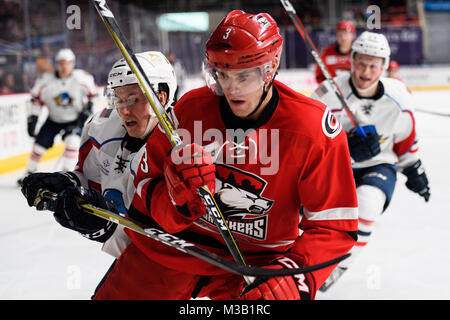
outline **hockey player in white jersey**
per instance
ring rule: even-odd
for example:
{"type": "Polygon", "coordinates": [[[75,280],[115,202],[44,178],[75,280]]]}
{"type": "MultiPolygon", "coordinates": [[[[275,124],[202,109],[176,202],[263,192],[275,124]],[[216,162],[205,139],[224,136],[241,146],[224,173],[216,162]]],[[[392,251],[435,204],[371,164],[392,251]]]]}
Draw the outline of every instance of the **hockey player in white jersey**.
{"type": "MultiPolygon", "coordinates": [[[[31,137],[35,137],[34,143],[27,167],[27,174],[35,172],[42,157],[53,144],[57,134],[62,133],[65,146],[65,150],[62,156],[63,160],[63,170],[74,170],[77,158],[77,152],[80,142],[81,127],[92,112],[92,99],[96,93],[96,88],[93,76],[81,69],[74,69],[75,63],[75,56],[72,50],[67,47],[58,51],[55,58],[57,65],[57,71],[53,73],[46,73],[37,80],[31,91],[31,113],[28,119],[28,132],[31,137]],[[35,131],[39,116],[44,106],[48,108],[48,117],[37,134],[35,131]]],[[[17,182],[21,183],[22,179],[17,182]]]]}
{"type": "Polygon", "coordinates": [[[403,83],[396,79],[381,77],[389,64],[390,48],[386,37],[381,34],[365,31],[353,42],[351,54],[351,74],[338,76],[335,80],[360,128],[354,128],[352,122],[327,81],[323,82],[313,93],[312,97],[325,103],[333,112],[347,134],[357,192],[359,209],[358,242],[352,250],[352,256],[337,267],[320,290],[325,291],[339,278],[366,245],[373,230],[375,221],[388,207],[394,190],[397,172],[402,172],[407,178],[406,187],[429,201],[430,191],[427,177],[419,157],[412,97],[403,83]]]}
{"type": "MultiPolygon", "coordinates": [[[[77,165],[75,171],[48,173],[34,173],[25,178],[22,185],[22,191],[30,206],[36,206],[37,210],[42,209],[44,202],[37,198],[38,190],[43,188],[59,194],[54,215],[58,223],[67,228],[77,231],[87,238],[104,243],[103,250],[114,256],[118,257],[123,249],[128,245],[129,240],[120,226],[97,217],[82,212],[76,197],[88,203],[125,214],[134,193],[133,174],[137,169],[141,155],[139,151],[158,124],[158,120],[138,84],[138,80],[123,58],[113,65],[108,77],[108,84],[105,91],[109,101],[109,106],[88,120],[83,130],[77,165]]],[[[176,80],[172,66],[161,52],[151,51],[136,54],[162,105],[169,109],[173,101],[176,89],[176,80]]]]}

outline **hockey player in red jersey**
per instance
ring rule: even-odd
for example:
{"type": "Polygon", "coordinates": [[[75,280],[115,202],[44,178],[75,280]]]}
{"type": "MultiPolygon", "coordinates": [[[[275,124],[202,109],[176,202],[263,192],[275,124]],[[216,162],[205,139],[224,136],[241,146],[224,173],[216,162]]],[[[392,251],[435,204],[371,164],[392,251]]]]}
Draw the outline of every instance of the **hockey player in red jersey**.
{"type": "MultiPolygon", "coordinates": [[[[207,184],[250,265],[277,269],[316,264],[346,253],[352,248],[356,240],[357,210],[355,187],[345,135],[340,125],[325,105],[298,93],[274,79],[279,65],[283,41],[276,23],[267,13],[249,14],[235,9],[222,20],[207,42],[205,72],[208,77],[208,86],[189,91],[176,103],[175,112],[179,132],[185,147],[173,149],[162,130],[155,130],[147,142],[135,179],[136,191],[128,216],[151,226],[156,226],[222,256],[231,257],[195,189],[207,184]]],[[[95,299],[188,299],[198,297],[217,299],[313,299],[317,290],[332,271],[333,266],[306,274],[266,279],[257,279],[248,286],[241,276],[232,274],[135,232],[126,230],[132,242],[125,250],[96,292],[95,299]]]]}
{"type": "MultiPolygon", "coordinates": [[[[324,48],[321,54],[321,58],[333,78],[342,71],[346,71],[349,72],[351,68],[350,59],[350,54],[352,42],[355,38],[356,30],[354,25],[351,21],[343,20],[336,25],[336,34],[337,42],[334,44],[324,48]]],[[[325,78],[319,67],[316,64],[315,75],[317,83],[321,83],[325,78]]]]}
{"type": "Polygon", "coordinates": [[[364,135],[359,129],[355,128],[328,82],[323,82],[315,91],[311,97],[328,104],[348,135],[348,141],[357,189],[359,212],[358,241],[352,252],[352,256],[338,266],[321,290],[325,291],[340,277],[367,244],[377,219],[388,207],[394,191],[397,171],[402,172],[407,178],[406,187],[428,201],[430,196],[428,180],[419,156],[414,113],[414,102],[405,85],[399,80],[382,76],[388,65],[391,51],[386,37],[382,34],[365,31],[353,43],[351,55],[352,73],[339,76],[335,79],[355,119],[364,130],[364,135]]]}
{"type": "Polygon", "coordinates": [[[398,72],[400,68],[398,62],[394,60],[391,60],[389,63],[387,70],[387,77],[396,79],[402,81],[404,81],[398,76],[398,72]]]}

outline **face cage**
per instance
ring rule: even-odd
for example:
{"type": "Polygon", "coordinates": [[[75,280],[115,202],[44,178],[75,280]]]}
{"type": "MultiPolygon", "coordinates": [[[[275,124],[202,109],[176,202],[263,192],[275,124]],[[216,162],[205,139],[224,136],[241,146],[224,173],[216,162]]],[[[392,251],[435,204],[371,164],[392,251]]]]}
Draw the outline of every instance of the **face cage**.
{"type": "Polygon", "coordinates": [[[220,80],[219,74],[222,72],[225,73],[236,71],[240,74],[244,74],[247,70],[250,75],[255,69],[258,73],[258,75],[254,75],[252,79],[242,80],[239,84],[237,79],[229,80],[234,83],[229,84],[228,87],[232,86],[239,88],[239,96],[250,94],[259,90],[271,81],[274,75],[274,71],[272,67],[272,62],[268,62],[251,68],[235,69],[223,69],[211,67],[206,59],[202,64],[202,71],[206,84],[212,92],[220,96],[224,95],[223,88],[220,82],[224,83],[227,80],[220,80]],[[248,81],[248,83],[244,82],[248,81]]]}

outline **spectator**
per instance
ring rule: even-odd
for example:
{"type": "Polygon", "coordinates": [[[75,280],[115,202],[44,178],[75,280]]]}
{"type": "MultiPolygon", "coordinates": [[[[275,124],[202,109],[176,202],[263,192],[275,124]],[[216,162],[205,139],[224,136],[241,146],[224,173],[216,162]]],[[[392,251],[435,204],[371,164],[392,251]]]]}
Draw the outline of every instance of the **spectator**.
{"type": "Polygon", "coordinates": [[[10,94],[16,92],[15,87],[15,79],[13,74],[11,73],[7,73],[4,78],[2,82],[2,84],[0,88],[0,94],[10,94]]]}
{"type": "Polygon", "coordinates": [[[52,61],[50,57],[51,56],[51,52],[50,47],[46,44],[41,47],[41,53],[39,57],[36,60],[35,65],[36,63],[36,68],[37,76],[39,77],[43,74],[47,72],[54,72],[54,69],[52,61]]]}

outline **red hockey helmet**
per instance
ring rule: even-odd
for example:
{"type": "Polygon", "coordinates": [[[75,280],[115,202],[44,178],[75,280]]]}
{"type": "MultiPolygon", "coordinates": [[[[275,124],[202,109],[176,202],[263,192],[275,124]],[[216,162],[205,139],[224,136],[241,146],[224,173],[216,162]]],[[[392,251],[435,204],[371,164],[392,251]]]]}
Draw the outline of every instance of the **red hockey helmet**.
{"type": "Polygon", "coordinates": [[[275,56],[280,56],[283,40],[276,22],[268,13],[250,14],[240,10],[233,10],[224,18],[213,32],[206,44],[206,57],[209,65],[214,68],[225,69],[239,69],[255,67],[272,61],[275,56]]]}
{"type": "Polygon", "coordinates": [[[343,31],[356,32],[356,29],[354,23],[349,20],[341,20],[336,26],[336,31],[343,31]]]}
{"type": "Polygon", "coordinates": [[[399,65],[396,61],[392,60],[391,60],[388,67],[388,71],[395,71],[399,69],[399,65]]]}

